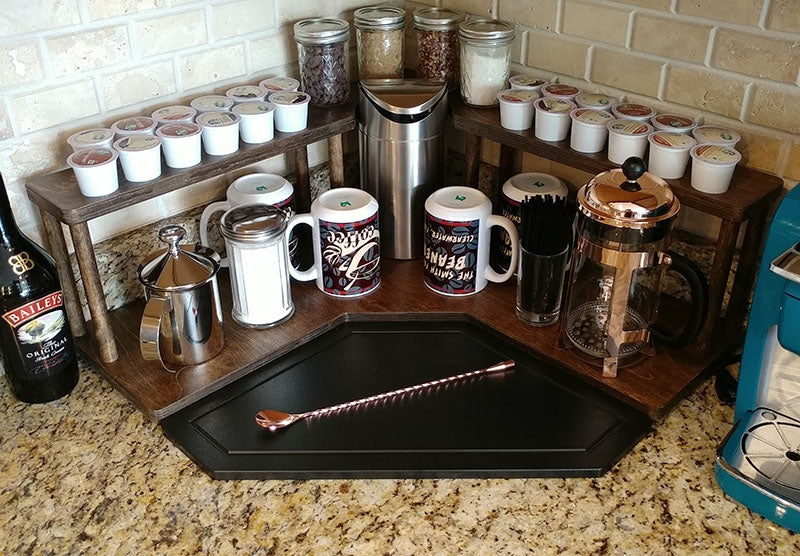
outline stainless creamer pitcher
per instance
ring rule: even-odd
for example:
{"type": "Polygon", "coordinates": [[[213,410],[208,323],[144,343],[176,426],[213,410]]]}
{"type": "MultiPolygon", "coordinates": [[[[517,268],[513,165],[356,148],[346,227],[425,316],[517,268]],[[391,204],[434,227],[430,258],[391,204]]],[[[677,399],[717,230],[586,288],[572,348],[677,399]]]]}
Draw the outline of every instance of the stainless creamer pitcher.
{"type": "Polygon", "coordinates": [[[220,267],[218,254],[214,250],[199,244],[187,249],[179,244],[186,234],[184,227],[172,225],[159,230],[159,239],[168,244],[168,249],[151,254],[139,267],[139,280],[144,285],[147,302],[140,326],[140,348],[144,360],[159,360],[164,368],[173,372],[185,366],[201,363],[215,357],[223,348],[222,313],[216,276],[220,267]]]}

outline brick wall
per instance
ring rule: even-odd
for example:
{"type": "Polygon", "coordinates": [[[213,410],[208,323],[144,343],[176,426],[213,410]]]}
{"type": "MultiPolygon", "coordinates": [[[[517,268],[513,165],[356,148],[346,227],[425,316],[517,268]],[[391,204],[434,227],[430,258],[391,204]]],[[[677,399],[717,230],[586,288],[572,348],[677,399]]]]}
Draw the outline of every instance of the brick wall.
{"type": "MultiPolygon", "coordinates": [[[[292,23],[302,18],[337,14],[351,19],[354,8],[375,3],[366,0],[34,0],[27,2],[6,2],[0,12],[0,170],[7,184],[17,220],[27,233],[39,239],[38,215],[24,193],[24,182],[27,177],[63,169],[70,150],[65,139],[71,134],[85,128],[111,125],[114,121],[130,115],[149,114],[158,107],[185,103],[202,94],[223,92],[234,85],[257,82],[270,75],[297,75],[292,23]]],[[[224,190],[226,179],[197,185],[89,223],[95,241],[207,202],[224,190]]],[[[281,172],[288,171],[282,156],[260,164],[259,170],[281,172]]],[[[327,158],[325,146],[317,144],[309,155],[312,165],[327,158]]]]}

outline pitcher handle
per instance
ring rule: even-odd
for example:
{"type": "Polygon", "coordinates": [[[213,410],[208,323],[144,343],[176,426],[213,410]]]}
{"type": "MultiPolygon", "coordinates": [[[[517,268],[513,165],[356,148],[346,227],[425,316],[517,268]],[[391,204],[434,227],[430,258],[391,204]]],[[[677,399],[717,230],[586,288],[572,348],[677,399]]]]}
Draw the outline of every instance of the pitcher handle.
{"type": "Polygon", "coordinates": [[[144,360],[154,361],[157,360],[161,362],[162,367],[171,372],[175,372],[178,369],[172,369],[165,364],[161,356],[160,347],[160,331],[161,321],[169,299],[152,294],[149,298],[145,307],[140,325],[140,351],[144,360]]]}
{"type": "Polygon", "coordinates": [[[706,278],[699,266],[689,259],[673,251],[665,253],[671,258],[670,269],[675,271],[684,277],[689,287],[691,298],[691,304],[687,320],[683,328],[676,333],[671,333],[653,326],[650,327],[652,338],[661,345],[672,348],[677,348],[685,346],[695,338],[703,327],[708,310],[708,283],[706,278]]]}
{"type": "Polygon", "coordinates": [[[487,280],[494,282],[504,282],[511,278],[517,269],[517,264],[519,253],[519,236],[515,224],[511,222],[508,218],[497,215],[490,215],[487,220],[487,230],[494,226],[502,227],[509,235],[511,243],[511,258],[508,269],[502,274],[497,273],[488,263],[485,269],[485,276],[487,280]]]}
{"type": "MultiPolygon", "coordinates": [[[[208,246],[208,224],[212,215],[218,212],[223,212],[228,210],[232,207],[229,202],[227,200],[210,203],[203,211],[201,215],[199,224],[200,240],[202,245],[208,246]]],[[[220,260],[220,267],[228,267],[228,261],[226,256],[220,260]]]]}

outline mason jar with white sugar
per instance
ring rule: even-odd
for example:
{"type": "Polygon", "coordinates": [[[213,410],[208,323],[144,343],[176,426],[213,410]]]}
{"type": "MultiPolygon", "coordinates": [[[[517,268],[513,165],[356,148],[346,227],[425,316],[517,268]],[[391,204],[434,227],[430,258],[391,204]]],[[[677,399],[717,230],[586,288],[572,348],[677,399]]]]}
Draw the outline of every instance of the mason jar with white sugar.
{"type": "Polygon", "coordinates": [[[510,48],[515,36],[515,28],[513,24],[501,21],[481,18],[462,22],[459,27],[461,68],[461,97],[466,104],[477,107],[496,106],[499,102],[497,96],[506,86],[509,74],[510,48]]]}

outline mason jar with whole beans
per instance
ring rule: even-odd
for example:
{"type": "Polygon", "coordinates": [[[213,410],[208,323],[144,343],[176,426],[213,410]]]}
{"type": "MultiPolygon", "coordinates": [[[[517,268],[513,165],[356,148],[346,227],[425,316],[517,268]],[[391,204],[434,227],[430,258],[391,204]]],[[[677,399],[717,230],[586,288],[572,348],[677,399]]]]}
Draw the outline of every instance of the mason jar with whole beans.
{"type": "Polygon", "coordinates": [[[350,35],[349,24],[344,20],[332,18],[314,18],[298,21],[294,26],[294,37],[298,50],[298,60],[300,72],[301,89],[310,95],[310,104],[314,106],[331,106],[344,103],[349,95],[349,41],[350,35]]]}
{"type": "Polygon", "coordinates": [[[458,25],[464,18],[464,14],[459,11],[438,7],[415,9],[413,16],[413,24],[417,32],[418,59],[417,72],[419,78],[443,81],[447,82],[450,89],[458,88],[459,80],[459,46],[458,25]]]}

